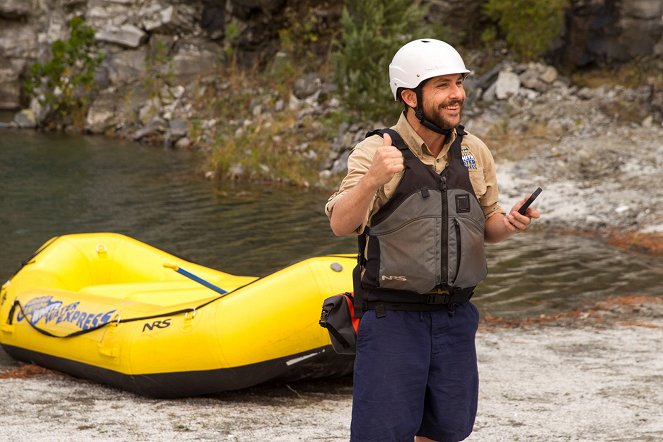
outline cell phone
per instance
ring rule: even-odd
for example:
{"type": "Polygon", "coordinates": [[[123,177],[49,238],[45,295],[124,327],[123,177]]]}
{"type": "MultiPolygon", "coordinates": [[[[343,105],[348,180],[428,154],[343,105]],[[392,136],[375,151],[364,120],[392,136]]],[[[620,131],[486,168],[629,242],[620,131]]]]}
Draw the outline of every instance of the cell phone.
{"type": "Polygon", "coordinates": [[[542,191],[542,190],[539,186],[530,196],[523,205],[519,208],[518,213],[522,214],[520,215],[525,215],[525,213],[527,209],[534,201],[542,191]]]}

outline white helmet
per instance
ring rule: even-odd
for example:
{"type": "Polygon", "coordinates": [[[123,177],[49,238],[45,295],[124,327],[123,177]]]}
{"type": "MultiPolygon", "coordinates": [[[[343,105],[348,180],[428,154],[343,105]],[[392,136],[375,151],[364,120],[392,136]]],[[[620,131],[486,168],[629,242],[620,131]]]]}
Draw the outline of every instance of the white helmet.
{"type": "Polygon", "coordinates": [[[394,98],[398,101],[397,93],[399,88],[415,89],[422,81],[441,75],[458,74],[466,74],[471,73],[466,67],[459,53],[450,44],[434,39],[418,39],[410,42],[401,47],[395,55],[389,67],[390,85],[394,98]]]}

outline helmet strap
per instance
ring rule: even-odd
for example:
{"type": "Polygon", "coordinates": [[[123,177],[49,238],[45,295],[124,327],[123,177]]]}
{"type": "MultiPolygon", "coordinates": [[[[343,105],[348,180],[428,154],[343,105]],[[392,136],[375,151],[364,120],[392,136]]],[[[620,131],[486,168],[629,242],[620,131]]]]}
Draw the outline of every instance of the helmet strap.
{"type": "Polygon", "coordinates": [[[448,138],[453,133],[452,129],[448,129],[442,128],[432,122],[425,117],[423,110],[423,100],[422,87],[425,82],[424,80],[419,86],[414,89],[417,99],[417,106],[415,110],[414,108],[415,115],[419,120],[422,125],[432,131],[444,135],[448,138]]]}

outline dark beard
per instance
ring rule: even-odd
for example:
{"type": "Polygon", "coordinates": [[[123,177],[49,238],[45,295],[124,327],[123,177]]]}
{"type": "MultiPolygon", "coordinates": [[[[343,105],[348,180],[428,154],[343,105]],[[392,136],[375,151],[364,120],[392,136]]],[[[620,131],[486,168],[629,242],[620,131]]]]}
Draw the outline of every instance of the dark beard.
{"type": "MultiPolygon", "coordinates": [[[[452,123],[448,120],[443,117],[441,112],[436,112],[431,115],[427,115],[427,112],[424,111],[424,117],[429,121],[443,129],[453,129],[458,125],[452,123]]],[[[460,104],[460,117],[459,122],[462,121],[462,113],[464,101],[458,100],[454,100],[441,104],[440,109],[444,108],[444,107],[456,104],[460,104]]]]}

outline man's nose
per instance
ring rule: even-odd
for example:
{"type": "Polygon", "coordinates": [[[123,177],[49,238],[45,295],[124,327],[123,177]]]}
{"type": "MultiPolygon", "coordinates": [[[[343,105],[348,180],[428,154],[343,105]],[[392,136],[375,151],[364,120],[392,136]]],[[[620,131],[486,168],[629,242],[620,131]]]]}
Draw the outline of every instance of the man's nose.
{"type": "Polygon", "coordinates": [[[462,84],[457,84],[453,83],[450,90],[450,94],[449,98],[454,99],[463,99],[464,95],[464,88],[462,84]]]}

